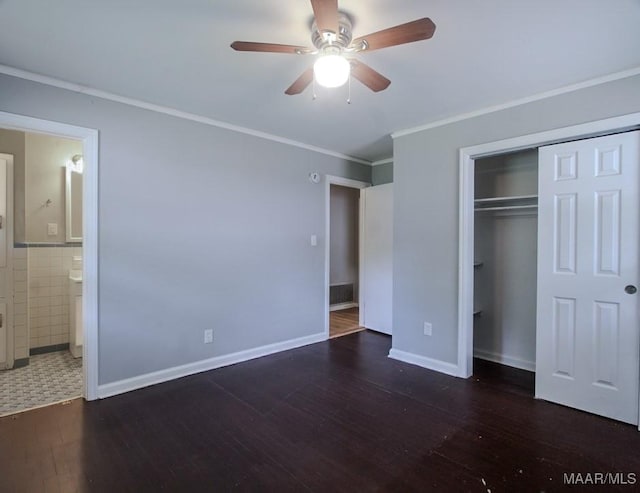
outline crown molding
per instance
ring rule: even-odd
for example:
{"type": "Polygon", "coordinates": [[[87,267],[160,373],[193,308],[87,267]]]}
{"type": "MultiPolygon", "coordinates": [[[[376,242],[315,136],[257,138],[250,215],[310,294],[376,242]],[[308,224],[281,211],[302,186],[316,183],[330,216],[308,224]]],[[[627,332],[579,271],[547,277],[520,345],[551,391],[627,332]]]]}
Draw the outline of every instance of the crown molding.
{"type": "Polygon", "coordinates": [[[393,162],[393,157],[388,158],[375,161],[371,163],[371,166],[375,166],[387,164],[392,164],[393,162]]]}
{"type": "Polygon", "coordinates": [[[640,67],[636,67],[631,69],[603,76],[534,95],[497,105],[492,106],[466,113],[435,121],[414,127],[396,131],[390,135],[393,139],[457,122],[492,113],[560,95],[582,89],[635,76],[640,75],[640,67]]]}
{"type": "Polygon", "coordinates": [[[119,95],[47,76],[0,64],[0,73],[10,76],[62,89],[147,110],[195,122],[244,134],[325,155],[365,165],[372,165],[370,161],[308,144],[272,134],[232,124],[165,106],[147,102],[119,95]]]}

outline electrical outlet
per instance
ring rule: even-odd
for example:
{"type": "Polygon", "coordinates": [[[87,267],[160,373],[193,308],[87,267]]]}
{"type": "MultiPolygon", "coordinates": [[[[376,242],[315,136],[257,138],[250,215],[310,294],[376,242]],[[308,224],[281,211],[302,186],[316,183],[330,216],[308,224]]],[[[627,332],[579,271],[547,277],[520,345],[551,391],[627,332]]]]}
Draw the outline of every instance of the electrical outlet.
{"type": "Polygon", "coordinates": [[[432,324],[427,322],[424,322],[424,335],[427,336],[431,336],[432,334],[432,324]]]}
{"type": "Polygon", "coordinates": [[[207,344],[212,343],[213,341],[213,329],[205,329],[204,332],[204,343],[207,344]]]}

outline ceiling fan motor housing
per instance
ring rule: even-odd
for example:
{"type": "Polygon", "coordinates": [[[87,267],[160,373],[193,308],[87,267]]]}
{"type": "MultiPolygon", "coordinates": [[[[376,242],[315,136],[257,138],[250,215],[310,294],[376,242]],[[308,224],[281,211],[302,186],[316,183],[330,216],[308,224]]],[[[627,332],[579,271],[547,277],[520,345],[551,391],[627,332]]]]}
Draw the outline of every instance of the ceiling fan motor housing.
{"type": "Polygon", "coordinates": [[[320,51],[324,51],[327,47],[334,46],[344,49],[348,47],[352,40],[352,20],[344,13],[339,11],[338,28],[338,32],[334,33],[330,31],[321,31],[318,29],[315,19],[312,25],[312,33],[311,37],[313,45],[320,51]]]}

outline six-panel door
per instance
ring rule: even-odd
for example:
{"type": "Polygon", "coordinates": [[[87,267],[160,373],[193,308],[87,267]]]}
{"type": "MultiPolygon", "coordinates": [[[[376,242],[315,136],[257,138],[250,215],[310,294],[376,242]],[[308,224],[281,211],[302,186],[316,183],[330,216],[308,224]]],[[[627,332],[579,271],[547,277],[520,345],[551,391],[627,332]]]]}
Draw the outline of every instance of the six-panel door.
{"type": "Polygon", "coordinates": [[[633,292],[639,278],[638,245],[640,206],[639,193],[640,131],[620,134],[542,147],[539,151],[539,209],[536,374],[536,397],[555,402],[633,424],[638,424],[638,382],[639,378],[638,295],[633,292]]]}

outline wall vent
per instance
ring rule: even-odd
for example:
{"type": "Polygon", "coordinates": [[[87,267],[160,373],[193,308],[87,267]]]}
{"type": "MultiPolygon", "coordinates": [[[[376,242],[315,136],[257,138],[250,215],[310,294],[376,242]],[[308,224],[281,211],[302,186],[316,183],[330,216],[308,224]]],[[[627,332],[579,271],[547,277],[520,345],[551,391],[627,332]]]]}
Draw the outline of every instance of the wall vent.
{"type": "Polygon", "coordinates": [[[334,305],[354,302],[354,283],[346,283],[344,284],[338,284],[330,286],[330,305],[334,305]]]}

